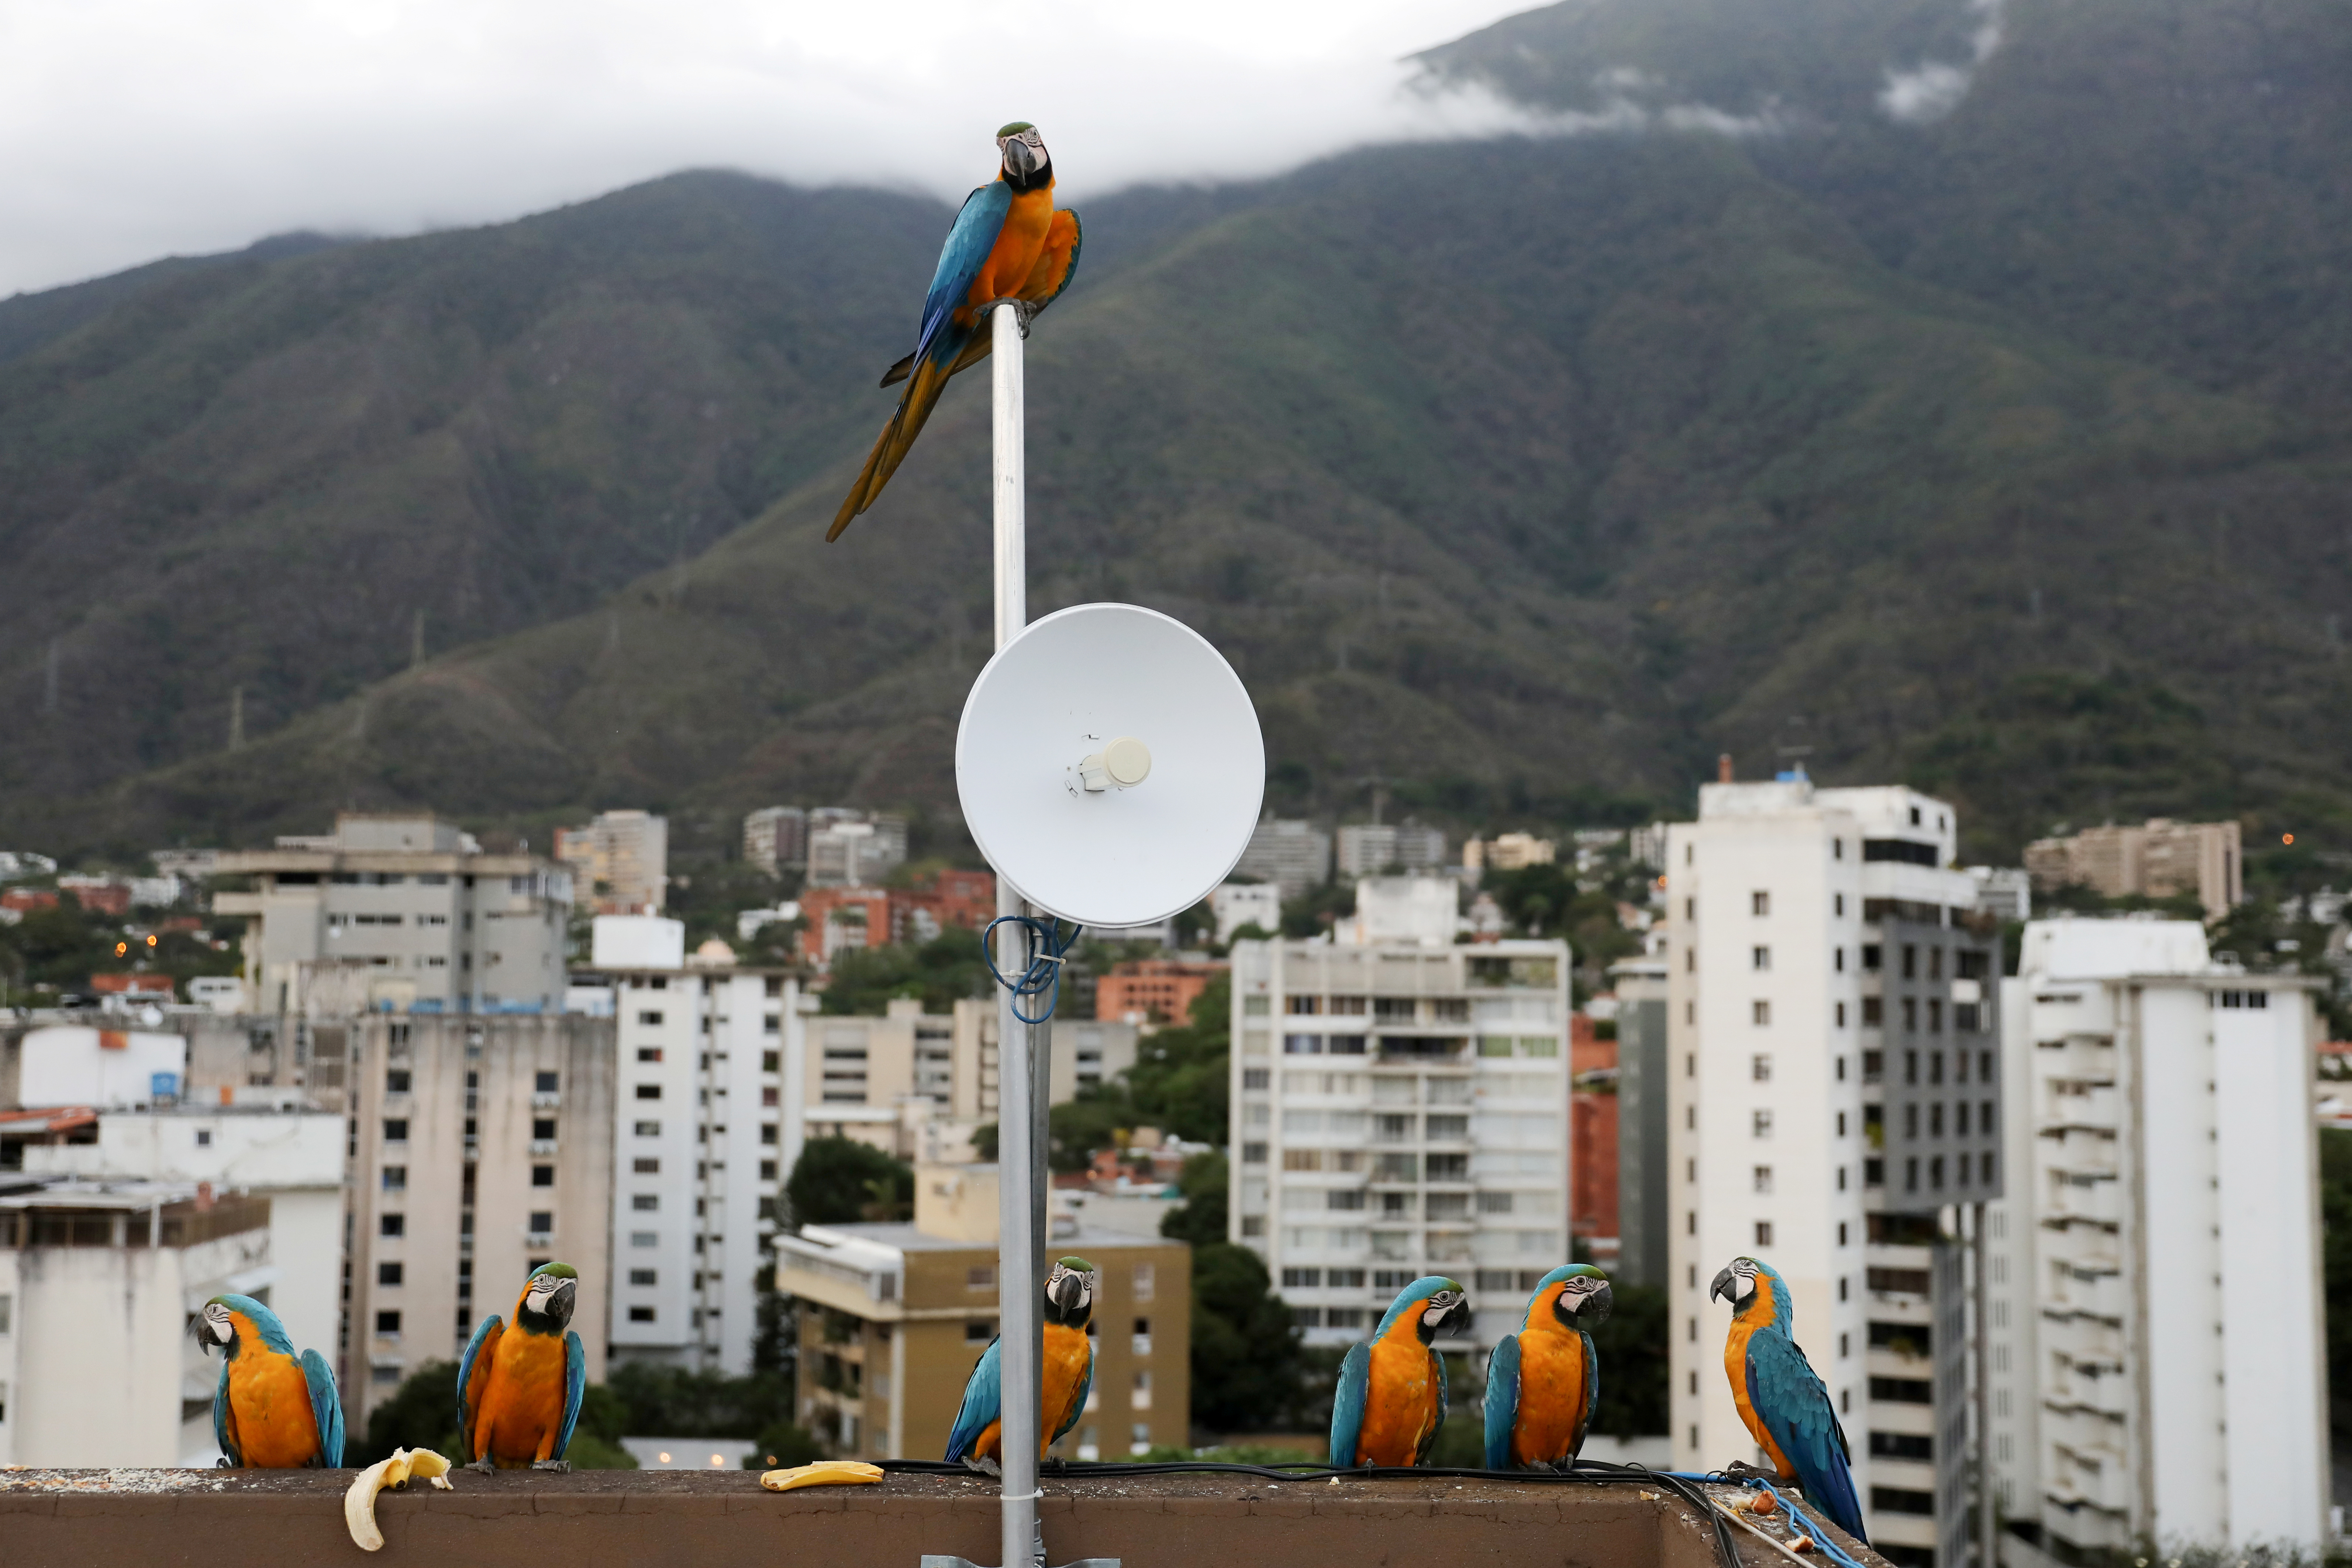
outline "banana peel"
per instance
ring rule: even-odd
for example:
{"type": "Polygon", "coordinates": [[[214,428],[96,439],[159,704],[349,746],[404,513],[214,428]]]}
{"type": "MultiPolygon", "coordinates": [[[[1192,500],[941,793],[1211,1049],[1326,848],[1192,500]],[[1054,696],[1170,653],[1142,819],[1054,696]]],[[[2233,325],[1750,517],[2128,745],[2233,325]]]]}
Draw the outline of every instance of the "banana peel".
{"type": "Polygon", "coordinates": [[[391,1457],[363,1470],[345,1493],[344,1507],[347,1527],[355,1543],[366,1552],[381,1551],[385,1542],[374,1517],[375,1496],[387,1487],[405,1489],[413,1479],[426,1479],[436,1490],[453,1490],[446,1475],[452,1468],[449,1460],[436,1452],[424,1449],[412,1450],[396,1448],[391,1457]]]}
{"type": "Polygon", "coordinates": [[[761,1475],[761,1484],[766,1490],[783,1491],[812,1486],[843,1484],[873,1484],[884,1479],[884,1472],[879,1467],[863,1462],[845,1460],[825,1460],[795,1468],[769,1470],[761,1475]]]}

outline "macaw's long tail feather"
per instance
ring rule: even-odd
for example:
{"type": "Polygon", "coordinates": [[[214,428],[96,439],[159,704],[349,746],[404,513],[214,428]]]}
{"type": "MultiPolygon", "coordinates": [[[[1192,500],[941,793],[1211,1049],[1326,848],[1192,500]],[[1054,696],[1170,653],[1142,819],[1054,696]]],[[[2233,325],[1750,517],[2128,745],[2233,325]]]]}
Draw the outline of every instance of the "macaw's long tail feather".
{"type": "Polygon", "coordinates": [[[1805,1497],[1828,1518],[1857,1541],[1868,1545],[1861,1507],[1847,1467],[1834,1458],[1826,1466],[1801,1465],[1801,1479],[1805,1497]]]}
{"type": "Polygon", "coordinates": [[[911,352],[894,363],[885,374],[878,384],[886,389],[905,380],[910,374],[916,356],[911,352]]]}
{"type": "Polygon", "coordinates": [[[873,505],[906,455],[929,417],[948,382],[951,371],[926,359],[910,378],[892,419],[884,428],[858,476],[841,506],[826,536],[828,542],[837,538],[854,518],[873,505]]]}

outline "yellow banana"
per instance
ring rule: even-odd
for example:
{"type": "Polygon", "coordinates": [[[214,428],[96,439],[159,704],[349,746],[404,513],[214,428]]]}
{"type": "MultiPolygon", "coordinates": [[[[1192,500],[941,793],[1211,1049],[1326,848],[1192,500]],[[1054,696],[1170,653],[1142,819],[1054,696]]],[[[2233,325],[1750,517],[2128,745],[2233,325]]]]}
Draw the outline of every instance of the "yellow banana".
{"type": "Polygon", "coordinates": [[[385,1542],[373,1515],[376,1494],[388,1487],[404,1489],[412,1479],[425,1479],[437,1490],[453,1490],[446,1476],[451,1462],[435,1451],[395,1449],[392,1457],[362,1471],[347,1490],[344,1504],[347,1527],[355,1543],[369,1552],[381,1550],[385,1542]]]}
{"type": "Polygon", "coordinates": [[[871,1484],[881,1480],[885,1474],[878,1467],[867,1463],[845,1460],[825,1460],[792,1469],[782,1469],[764,1472],[761,1478],[761,1485],[769,1490],[782,1491],[810,1486],[840,1484],[871,1484]]]}

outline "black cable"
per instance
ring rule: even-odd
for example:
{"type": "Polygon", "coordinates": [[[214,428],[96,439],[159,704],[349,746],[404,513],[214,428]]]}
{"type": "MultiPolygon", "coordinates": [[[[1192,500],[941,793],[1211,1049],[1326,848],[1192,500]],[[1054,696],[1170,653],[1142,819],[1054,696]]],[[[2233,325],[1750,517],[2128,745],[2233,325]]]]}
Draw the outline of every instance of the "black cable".
{"type": "MultiPolygon", "coordinates": [[[[1318,1481],[1331,1479],[1452,1479],[1546,1484],[1564,1483],[1603,1484],[1628,1482],[1654,1485],[1675,1493],[1710,1521],[1725,1568],[1742,1568],[1735,1537],[1723,1511],[1685,1475],[1653,1470],[1638,1465],[1617,1466],[1597,1461],[1580,1461],[1573,1470],[1504,1470],[1448,1467],[1338,1467],[1309,1461],[1280,1465],[1243,1464],[1204,1460],[1120,1462],[1048,1460],[1040,1468],[1041,1479],[1087,1479],[1191,1473],[1243,1475],[1276,1481],[1318,1481]]],[[[981,1473],[960,1462],[904,1459],[880,1461],[880,1468],[889,1473],[973,1477],[981,1473]]]]}

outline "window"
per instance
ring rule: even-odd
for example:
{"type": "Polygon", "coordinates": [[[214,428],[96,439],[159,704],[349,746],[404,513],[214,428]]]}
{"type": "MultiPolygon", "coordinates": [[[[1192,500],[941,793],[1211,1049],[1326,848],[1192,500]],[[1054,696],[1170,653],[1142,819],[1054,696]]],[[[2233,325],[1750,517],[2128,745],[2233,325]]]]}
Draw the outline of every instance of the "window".
{"type": "Polygon", "coordinates": [[[528,1230],[534,1237],[551,1236],[554,1228],[552,1211],[531,1211],[529,1216],[528,1230]]]}
{"type": "Polygon", "coordinates": [[[1833,915],[1838,917],[1843,917],[1844,913],[1844,904],[1843,894],[1840,893],[1833,895],[1833,915]]]}
{"type": "Polygon", "coordinates": [[[775,1145],[778,1142],[778,1123],[762,1123],[760,1131],[760,1143],[764,1145],[775,1145]]]}
{"type": "Polygon", "coordinates": [[[628,1321],[634,1323],[653,1323],[656,1320],[656,1310],[653,1306],[633,1305],[628,1310],[628,1321]]]}
{"type": "Polygon", "coordinates": [[[631,1269],[628,1277],[630,1285],[640,1287],[652,1287],[657,1283],[657,1271],[653,1269],[631,1269]]]}
{"type": "Polygon", "coordinates": [[[1243,1146],[1243,1159],[1244,1164],[1263,1164],[1266,1163],[1268,1145],[1261,1143],[1245,1143],[1243,1146]]]}
{"type": "Polygon", "coordinates": [[[1861,951],[1863,969],[1874,973],[1883,967],[1883,948],[1877,944],[1869,944],[1862,946],[1861,951]]]}
{"type": "Polygon", "coordinates": [[[1862,1024],[1867,1028],[1883,1027],[1884,1018],[1883,998],[1874,996],[1862,998],[1862,1024]]]}
{"type": "Polygon", "coordinates": [[[1270,1087],[1270,1070],[1263,1068],[1245,1068],[1244,1073],[1244,1087],[1245,1091],[1264,1091],[1270,1087]]]}
{"type": "Polygon", "coordinates": [[[995,1270],[992,1266],[982,1265],[967,1268],[966,1289],[975,1291],[985,1291],[993,1290],[995,1286],[995,1270]]]}
{"type": "Polygon", "coordinates": [[[1772,1058],[1769,1052],[1757,1052],[1751,1056],[1751,1080],[1759,1082],[1769,1082],[1772,1077],[1772,1058]]]}
{"type": "Polygon", "coordinates": [[[396,1336],[401,1333],[402,1314],[398,1310],[389,1311],[380,1311],[375,1313],[374,1332],[379,1336],[396,1336]]]}
{"type": "Polygon", "coordinates": [[[558,1092],[560,1078],[558,1071],[536,1071],[534,1092],[538,1093],[553,1093],[558,1092]]]}
{"type": "Polygon", "coordinates": [[[404,1166],[386,1166],[382,1168],[381,1181],[382,1190],[388,1192],[404,1191],[406,1185],[406,1169],[404,1166]]]}
{"type": "Polygon", "coordinates": [[[658,1210],[659,1199],[656,1194],[643,1193],[632,1195],[632,1210],[638,1212],[654,1212],[658,1210]]]}
{"type": "Polygon", "coordinates": [[[1759,1026],[1768,1026],[1770,1022],[1770,1002],[1765,999],[1757,999],[1751,1003],[1752,1022],[1759,1026]]]}
{"type": "Polygon", "coordinates": [[[1510,1214],[1514,1207],[1514,1194],[1507,1191],[1483,1191],[1477,1194],[1477,1210],[1483,1214],[1510,1214]]]}
{"type": "Polygon", "coordinates": [[[1133,1265],[1131,1279],[1131,1297],[1138,1301],[1148,1301],[1154,1299],[1156,1280],[1154,1265],[1148,1263],[1133,1265]]]}
{"type": "Polygon", "coordinates": [[[398,1286],[403,1283],[404,1265],[396,1261],[379,1262],[376,1281],[379,1286],[398,1286]]]}
{"type": "Polygon", "coordinates": [[[1916,977],[1917,950],[1916,945],[1905,944],[1902,947],[1902,977],[1907,979],[1916,977]]]}
{"type": "Polygon", "coordinates": [[[664,1014],[657,1010],[641,1010],[637,1016],[638,1025],[645,1027],[660,1027],[664,1021],[664,1014]]]}
{"type": "Polygon", "coordinates": [[[658,1157],[635,1157],[633,1162],[634,1170],[633,1174],[657,1175],[660,1169],[660,1161],[658,1157]]]}
{"type": "Polygon", "coordinates": [[[657,1047],[642,1047],[637,1050],[636,1060],[642,1063],[660,1063],[663,1060],[663,1050],[657,1047]]]}
{"type": "Polygon", "coordinates": [[[1753,1191],[1760,1195],[1769,1195],[1774,1191],[1773,1167],[1768,1165],[1759,1165],[1753,1167],[1752,1175],[1753,1191]]]}
{"type": "Polygon", "coordinates": [[[1927,1004],[1928,1033],[1941,1033],[1943,1029],[1943,1001],[1939,998],[1929,998],[1927,1004]]]}
{"type": "Polygon", "coordinates": [[[640,1137],[659,1137],[661,1124],[657,1121],[640,1120],[634,1124],[634,1134],[640,1137]]]}
{"type": "Polygon", "coordinates": [[[1771,967],[1770,948],[1767,946],[1759,946],[1751,947],[1751,967],[1757,971],[1769,971],[1771,967]]]}
{"type": "Polygon", "coordinates": [[[1927,1380],[1874,1376],[1869,1379],[1869,1397],[1874,1402],[1929,1405],[1933,1403],[1932,1384],[1927,1380]]]}
{"type": "Polygon", "coordinates": [[[995,1331],[992,1320],[969,1320],[964,1326],[964,1338],[967,1344],[980,1343],[983,1344],[995,1337],[995,1331]]]}
{"type": "Polygon", "coordinates": [[[551,1187],[555,1181],[555,1167],[551,1165],[534,1165],[531,1168],[531,1186],[536,1187],[551,1187]]]}
{"type": "Polygon", "coordinates": [[[406,1119],[397,1118],[386,1118],[383,1124],[384,1141],[388,1143],[404,1143],[408,1141],[408,1123],[406,1119]]]}
{"type": "MultiPolygon", "coordinates": [[[[1846,1027],[1847,1020],[1846,1012],[1846,1005],[1843,1000],[1834,1004],[1834,1017],[1835,1026],[1841,1029],[1846,1027]]],[[[1841,1057],[1841,1068],[1843,1062],[1841,1057]]]]}
{"type": "Polygon", "coordinates": [[[659,1101],[662,1097],[662,1086],[657,1083],[641,1083],[635,1086],[635,1093],[636,1099],[643,1101],[659,1101]]]}
{"type": "Polygon", "coordinates": [[[557,1125],[554,1118],[533,1118],[531,1135],[533,1141],[554,1141],[557,1136],[557,1125]]]}
{"type": "Polygon", "coordinates": [[[1751,1111],[1751,1134],[1754,1138],[1769,1140],[1774,1135],[1774,1113],[1771,1109],[1759,1109],[1751,1111]]]}
{"type": "Polygon", "coordinates": [[[412,1075],[409,1070],[394,1069],[386,1071],[385,1079],[385,1092],[389,1094],[404,1094],[411,1092],[412,1075]]]}
{"type": "Polygon", "coordinates": [[[385,1213],[379,1216],[379,1233],[382,1238],[397,1239],[404,1236],[404,1213],[385,1213]]]}
{"type": "Polygon", "coordinates": [[[1773,1227],[1770,1221],[1760,1220],[1754,1223],[1755,1245],[1760,1249],[1768,1249],[1773,1245],[1773,1227]]]}
{"type": "Polygon", "coordinates": [[[1770,912],[1770,896],[1768,891],[1759,890],[1751,893],[1751,914],[1756,916],[1768,916],[1770,912]]]}
{"type": "Polygon", "coordinates": [[[631,1233],[630,1243],[633,1249],[650,1249],[658,1247],[658,1233],[650,1231],[635,1231],[631,1233]]]}
{"type": "Polygon", "coordinates": [[[1872,1431],[1870,1443],[1872,1456],[1919,1462],[1933,1462],[1933,1438],[1928,1436],[1877,1431],[1872,1431]]]}

